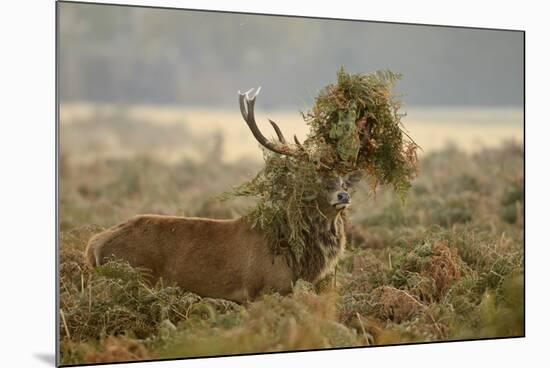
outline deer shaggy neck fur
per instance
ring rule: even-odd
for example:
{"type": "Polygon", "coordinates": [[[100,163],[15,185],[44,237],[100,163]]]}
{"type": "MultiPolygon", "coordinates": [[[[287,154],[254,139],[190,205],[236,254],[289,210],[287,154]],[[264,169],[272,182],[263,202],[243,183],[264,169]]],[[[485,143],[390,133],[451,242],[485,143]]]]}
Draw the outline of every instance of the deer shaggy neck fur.
{"type": "Polygon", "coordinates": [[[334,213],[330,217],[318,212],[307,217],[309,232],[304,234],[305,244],[303,254],[299,258],[294,254],[291,255],[289,265],[292,269],[296,279],[302,279],[314,283],[318,281],[331,271],[344,251],[345,245],[345,241],[344,220],[341,211],[334,213]]]}

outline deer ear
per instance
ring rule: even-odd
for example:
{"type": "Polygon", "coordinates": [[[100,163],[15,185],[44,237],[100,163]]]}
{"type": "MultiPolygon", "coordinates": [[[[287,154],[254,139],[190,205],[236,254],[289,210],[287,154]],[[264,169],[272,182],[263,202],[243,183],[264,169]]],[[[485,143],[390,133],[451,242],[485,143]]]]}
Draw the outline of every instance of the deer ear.
{"type": "Polygon", "coordinates": [[[362,170],[355,170],[357,171],[353,171],[347,174],[346,175],[344,179],[347,185],[351,187],[358,183],[362,178],[363,177],[363,173],[362,170]]]}

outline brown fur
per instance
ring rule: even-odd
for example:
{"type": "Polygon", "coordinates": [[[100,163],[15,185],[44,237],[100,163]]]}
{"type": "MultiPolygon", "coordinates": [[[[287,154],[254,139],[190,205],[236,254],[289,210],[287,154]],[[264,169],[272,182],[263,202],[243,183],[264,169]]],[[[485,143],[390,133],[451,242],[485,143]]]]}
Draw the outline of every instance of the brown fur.
{"type": "Polygon", "coordinates": [[[162,278],[165,283],[170,284],[174,283],[185,289],[207,297],[223,298],[238,301],[252,299],[263,289],[272,289],[285,293],[290,291],[295,277],[283,257],[272,255],[262,234],[252,229],[244,219],[228,220],[219,220],[151,215],[140,215],[109,229],[95,236],[89,241],[86,251],[86,258],[92,267],[105,262],[110,258],[127,260],[132,266],[150,269],[154,281],[162,278]]]}
{"type": "Polygon", "coordinates": [[[310,234],[311,246],[307,248],[302,261],[298,263],[288,262],[284,255],[274,255],[264,235],[251,227],[245,218],[230,220],[221,220],[151,215],[139,215],[90,238],[85,254],[88,264],[93,267],[100,265],[111,259],[121,259],[129,262],[132,266],[145,268],[151,271],[152,281],[160,279],[167,284],[176,284],[184,289],[206,297],[223,298],[240,302],[253,299],[263,290],[273,290],[284,294],[291,291],[293,284],[299,277],[315,283],[332,267],[343,250],[345,242],[342,219],[338,212],[335,217],[314,223],[310,234]]]}
{"type": "Polygon", "coordinates": [[[333,269],[336,263],[344,251],[346,239],[345,240],[344,224],[340,210],[329,217],[323,217],[326,215],[309,216],[309,226],[310,230],[306,237],[307,245],[304,250],[304,253],[299,262],[291,262],[294,273],[304,280],[314,283],[324,277],[327,273],[333,269]]]}

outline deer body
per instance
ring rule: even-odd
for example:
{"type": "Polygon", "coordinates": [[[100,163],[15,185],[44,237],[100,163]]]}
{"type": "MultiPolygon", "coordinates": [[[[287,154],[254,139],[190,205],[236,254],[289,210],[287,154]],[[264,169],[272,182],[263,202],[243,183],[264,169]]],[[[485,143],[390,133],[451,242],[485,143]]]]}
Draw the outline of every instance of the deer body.
{"type": "MultiPolygon", "coordinates": [[[[85,252],[86,261],[92,266],[98,266],[110,259],[121,259],[133,266],[149,269],[153,282],[160,279],[166,284],[174,284],[205,297],[223,298],[240,302],[253,299],[264,290],[270,290],[285,294],[291,291],[295,281],[302,279],[314,283],[332,269],[344,250],[345,236],[342,214],[351,201],[347,188],[360,179],[355,172],[344,177],[323,178],[326,190],[318,195],[316,211],[304,208],[308,224],[308,231],[305,235],[306,245],[302,257],[294,259],[291,253],[276,253],[262,230],[252,226],[246,217],[228,220],[151,215],[141,215],[106,230],[90,239],[85,252]]],[[[251,98],[246,94],[240,94],[241,112],[255,138],[266,148],[279,154],[291,156],[300,154],[301,145],[295,137],[296,145],[288,145],[278,126],[271,121],[279,139],[278,144],[267,140],[258,129],[254,117],[254,103],[256,95],[251,98]]],[[[283,239],[282,249],[289,249],[287,245],[283,239]]]]}
{"type": "Polygon", "coordinates": [[[219,220],[149,215],[135,217],[96,236],[90,240],[87,252],[88,261],[94,265],[102,264],[110,257],[126,260],[133,266],[149,269],[154,282],[162,277],[164,284],[174,284],[203,296],[241,301],[254,298],[263,288],[270,288],[283,292],[288,292],[292,286],[293,275],[283,258],[272,255],[262,234],[252,229],[244,219],[228,220],[219,220]]]}
{"type": "MultiPolygon", "coordinates": [[[[93,237],[89,242],[86,251],[86,257],[89,264],[95,266],[105,263],[108,259],[123,259],[135,267],[141,267],[150,270],[153,282],[161,278],[165,284],[176,284],[184,289],[206,297],[223,298],[240,302],[253,299],[262,291],[271,290],[284,294],[291,291],[293,283],[299,278],[314,282],[321,278],[332,266],[344,249],[345,242],[342,222],[338,221],[333,230],[329,230],[328,240],[323,238],[312,246],[299,270],[292,267],[283,255],[274,255],[265,236],[259,231],[253,229],[245,218],[230,220],[220,220],[152,215],[140,215],[107,230],[93,237]]],[[[329,225],[320,223],[319,228],[329,225]]]]}

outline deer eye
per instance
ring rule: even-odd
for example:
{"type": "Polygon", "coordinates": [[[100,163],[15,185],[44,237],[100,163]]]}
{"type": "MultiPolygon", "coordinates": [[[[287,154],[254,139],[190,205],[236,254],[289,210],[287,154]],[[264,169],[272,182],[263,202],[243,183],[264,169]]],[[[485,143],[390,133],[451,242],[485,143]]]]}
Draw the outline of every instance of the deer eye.
{"type": "Polygon", "coordinates": [[[338,183],[335,181],[331,181],[326,184],[326,189],[329,190],[337,190],[338,188],[338,183]]]}

